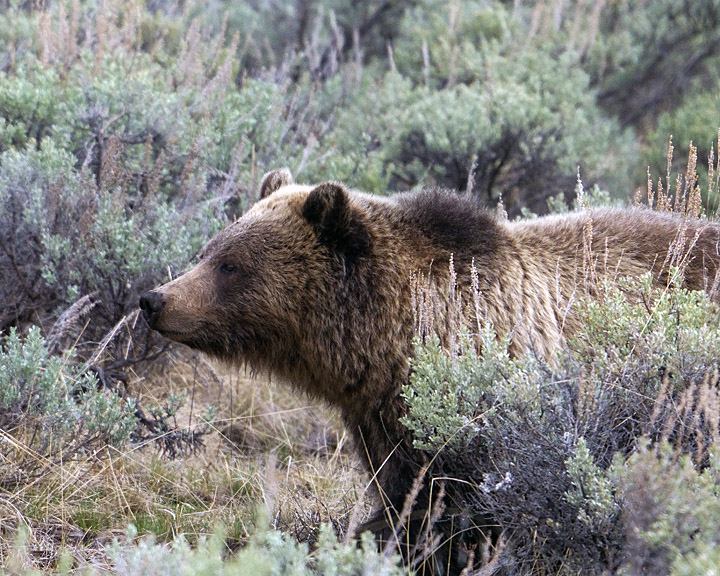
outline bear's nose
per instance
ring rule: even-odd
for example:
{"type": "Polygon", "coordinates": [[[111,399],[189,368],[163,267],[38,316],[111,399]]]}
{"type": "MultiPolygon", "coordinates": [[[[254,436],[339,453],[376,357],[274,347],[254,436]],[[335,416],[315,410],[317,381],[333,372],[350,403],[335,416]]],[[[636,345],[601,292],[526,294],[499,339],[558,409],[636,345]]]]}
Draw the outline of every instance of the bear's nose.
{"type": "Polygon", "coordinates": [[[140,298],[139,304],[144,313],[145,318],[152,329],[156,327],[158,317],[165,303],[162,296],[155,291],[147,291],[140,298]]]}

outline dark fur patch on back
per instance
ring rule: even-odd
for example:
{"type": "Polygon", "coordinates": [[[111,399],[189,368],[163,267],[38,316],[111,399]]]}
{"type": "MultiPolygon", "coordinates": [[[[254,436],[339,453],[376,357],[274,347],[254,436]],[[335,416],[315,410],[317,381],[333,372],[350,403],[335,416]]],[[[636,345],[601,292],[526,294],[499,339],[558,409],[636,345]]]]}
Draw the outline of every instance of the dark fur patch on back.
{"type": "Polygon", "coordinates": [[[405,193],[396,195],[395,200],[405,213],[407,221],[436,243],[455,253],[467,252],[476,254],[489,253],[496,251],[501,240],[501,231],[494,216],[480,207],[474,198],[441,189],[426,189],[416,193],[405,193]]]}

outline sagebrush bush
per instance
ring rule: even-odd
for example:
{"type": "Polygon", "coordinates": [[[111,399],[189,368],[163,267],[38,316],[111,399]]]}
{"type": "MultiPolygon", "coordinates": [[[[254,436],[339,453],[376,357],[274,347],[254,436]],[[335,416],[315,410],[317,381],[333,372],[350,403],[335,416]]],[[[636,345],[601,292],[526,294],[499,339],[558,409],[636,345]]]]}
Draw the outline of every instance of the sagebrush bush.
{"type": "Polygon", "coordinates": [[[547,211],[546,199],[559,193],[571,198],[579,165],[587,182],[611,189],[612,194],[621,196],[631,189],[632,134],[623,131],[596,107],[588,77],[569,54],[517,49],[518,38],[510,25],[511,16],[501,7],[487,8],[471,1],[473,17],[461,18],[459,4],[448,13],[438,11],[434,2],[428,2],[405,15],[415,24],[429,21],[432,26],[421,34],[407,30],[392,49],[395,67],[387,76],[361,83],[325,140],[342,154],[330,153],[332,176],[364,184],[355,173],[380,173],[390,189],[407,189],[425,185],[472,191],[490,205],[502,198],[511,215],[519,214],[525,206],[538,213],[547,211]],[[618,170],[617,158],[623,158],[625,168],[618,170]],[[426,63],[422,63],[422,50],[426,50],[426,63]]]}
{"type": "Polygon", "coordinates": [[[21,441],[24,449],[12,442],[3,442],[0,452],[4,461],[12,464],[0,474],[0,483],[17,482],[52,462],[57,455],[70,459],[79,453],[87,453],[107,445],[119,446],[129,441],[136,426],[134,402],[123,399],[113,392],[101,388],[95,375],[75,359],[72,350],[61,355],[51,355],[38,328],[33,328],[23,340],[13,328],[0,348],[0,429],[21,441]]]}
{"type": "MultiPolygon", "coordinates": [[[[192,548],[180,534],[168,544],[159,543],[151,537],[140,538],[134,526],[130,527],[124,539],[117,540],[107,548],[111,565],[101,568],[88,567],[82,572],[88,576],[100,575],[139,576],[170,574],[188,576],[228,576],[240,574],[247,576],[402,576],[408,573],[399,567],[397,557],[377,551],[372,537],[367,532],[359,543],[343,544],[338,542],[329,525],[322,525],[316,549],[309,553],[308,547],[277,531],[258,530],[248,545],[231,556],[227,554],[222,530],[218,529],[208,538],[204,538],[192,548]]],[[[29,570],[24,547],[24,536],[21,532],[7,562],[11,575],[28,576],[36,573],[29,570]]],[[[70,559],[66,558],[60,562],[67,569],[70,559]]],[[[0,565],[0,574],[7,574],[0,565]]]]}
{"type": "MultiPolygon", "coordinates": [[[[653,483],[634,479],[639,466],[649,467],[655,448],[645,456],[634,455],[645,439],[654,446],[672,446],[675,455],[684,454],[687,462],[674,471],[668,461],[660,474],[663,482],[680,483],[689,475],[716,491],[717,475],[711,469],[697,476],[712,460],[720,421],[720,394],[717,389],[720,352],[720,311],[702,292],[687,292],[674,283],[664,289],[653,288],[648,277],[599,286],[598,296],[578,303],[581,326],[554,367],[528,357],[513,359],[507,353],[507,339],[496,339],[490,327],[475,336],[459,336],[455,350],[443,350],[432,336],[417,348],[411,383],[403,390],[409,409],[404,423],[412,431],[416,447],[427,452],[433,463],[428,474],[445,480],[448,497],[469,520],[492,517],[501,533],[501,574],[599,574],[606,570],[645,573],[631,568],[656,561],[661,551],[667,558],[652,565],[654,574],[670,573],[670,564],[690,542],[671,528],[673,523],[699,525],[670,501],[662,513],[662,522],[669,522],[667,532],[659,532],[660,513],[632,509],[656,498],[653,483]],[[639,558],[631,550],[643,546],[645,556],[639,558]],[[650,519],[640,519],[641,514],[656,514],[650,519]]],[[[708,525],[702,525],[701,546],[717,537],[708,525]]]]}
{"type": "Polygon", "coordinates": [[[416,100],[405,108],[401,126],[389,144],[389,160],[394,163],[394,182],[401,186],[423,182],[461,190],[468,188],[491,205],[501,198],[511,215],[517,215],[524,206],[538,213],[546,211],[546,199],[561,192],[569,199],[572,195],[579,165],[585,182],[609,187],[614,191],[631,188],[627,173],[614,172],[615,181],[607,179],[609,163],[631,147],[633,141],[594,107],[586,75],[580,70],[573,70],[569,59],[559,66],[556,57],[539,52],[520,54],[511,59],[499,49],[492,46],[484,51],[478,74],[482,77],[470,84],[459,84],[416,96],[416,100]]]}
{"type": "Polygon", "coordinates": [[[402,420],[403,424],[414,433],[414,447],[428,451],[446,451],[460,456],[468,451],[470,443],[482,432],[484,420],[491,417],[494,407],[486,402],[489,395],[494,396],[498,393],[497,381],[501,380],[506,384],[501,388],[529,399],[537,394],[537,372],[534,366],[535,359],[530,355],[516,360],[508,355],[508,338],[498,339],[491,327],[487,326],[479,336],[481,353],[476,352],[475,343],[466,334],[461,337],[456,351],[449,355],[441,346],[437,337],[430,335],[422,345],[418,341],[409,384],[403,387],[403,395],[408,405],[408,413],[402,420]]]}
{"type": "Polygon", "coordinates": [[[95,339],[135,307],[139,293],[182,269],[213,233],[248,206],[253,197],[253,189],[265,167],[299,161],[306,154],[307,136],[320,115],[332,113],[316,109],[315,87],[300,83],[297,91],[289,90],[289,78],[281,77],[276,82],[247,78],[240,79],[233,58],[238,39],[212,38],[215,24],[193,19],[187,26],[187,37],[178,42],[165,42],[175,37],[177,23],[159,13],[137,12],[118,2],[79,17],[80,2],[68,7],[52,4],[39,17],[22,16],[40,28],[44,37],[17,51],[19,38],[7,38],[3,48],[14,55],[11,68],[0,72],[0,196],[1,232],[0,271],[14,282],[0,285],[7,306],[0,318],[0,329],[30,321],[43,322],[85,295],[97,293],[96,322],[89,326],[95,339]],[[81,44],[75,35],[82,24],[88,42],[81,44]]]}
{"type": "Polygon", "coordinates": [[[717,521],[720,510],[720,496],[718,490],[720,482],[716,445],[706,469],[699,471],[688,455],[682,455],[670,444],[662,442],[653,449],[644,441],[624,466],[616,466],[611,472],[610,477],[617,488],[622,504],[625,543],[623,547],[623,564],[618,573],[625,575],[656,574],[660,575],[701,574],[714,574],[719,566],[710,562],[717,559],[717,548],[720,541],[720,528],[717,521]]]}
{"type": "Polygon", "coordinates": [[[100,335],[136,306],[138,294],[160,280],[169,271],[181,271],[193,253],[198,251],[205,241],[208,230],[216,229],[222,220],[217,218],[214,206],[194,204],[191,211],[154,198],[138,199],[129,207],[129,198],[120,191],[104,192],[89,174],[74,170],[75,159],[67,152],[58,147],[52,138],[46,138],[38,150],[6,151],[0,157],[0,269],[11,282],[0,284],[0,295],[6,303],[2,316],[2,327],[32,320],[43,322],[47,315],[59,313],[82,296],[94,294],[99,302],[95,324],[90,327],[90,334],[100,335]]]}
{"type": "Polygon", "coordinates": [[[720,2],[716,0],[659,0],[654,2],[626,2],[607,6],[594,21],[594,41],[588,48],[584,64],[593,78],[593,83],[598,91],[598,101],[602,107],[616,115],[624,125],[635,125],[642,129],[644,124],[652,123],[660,111],[676,107],[686,94],[713,83],[720,50],[718,27],[720,20],[720,2]]]}

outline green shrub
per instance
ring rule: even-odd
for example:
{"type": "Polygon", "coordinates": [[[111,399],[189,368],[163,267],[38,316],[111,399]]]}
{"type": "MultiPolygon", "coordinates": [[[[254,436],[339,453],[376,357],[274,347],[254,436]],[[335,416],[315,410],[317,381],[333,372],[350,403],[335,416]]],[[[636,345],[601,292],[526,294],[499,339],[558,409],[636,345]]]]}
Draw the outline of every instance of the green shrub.
{"type": "Polygon", "coordinates": [[[653,123],[660,111],[675,108],[684,96],[713,78],[720,54],[720,2],[716,0],[659,0],[652,2],[632,1],[612,4],[603,11],[597,23],[596,42],[588,49],[585,65],[593,78],[593,84],[598,90],[598,100],[601,106],[618,117],[624,125],[634,125],[640,127],[653,123]]]}
{"type": "MultiPolygon", "coordinates": [[[[504,8],[475,2],[459,2],[449,13],[439,10],[436,2],[422,2],[404,14],[406,23],[393,47],[395,69],[385,74],[377,61],[366,67],[362,76],[353,82],[350,68],[340,73],[346,94],[325,137],[318,142],[323,154],[313,164],[312,174],[341,179],[354,186],[378,192],[434,185],[459,190],[469,189],[492,205],[502,198],[511,215],[518,215],[524,207],[538,213],[547,212],[547,198],[561,194],[571,198],[580,166],[584,182],[610,190],[612,197],[628,197],[632,190],[634,137],[597,109],[589,78],[570,53],[557,52],[547,46],[534,50],[522,49],[523,31],[504,8]],[[427,67],[423,61],[423,45],[427,51],[427,67]]],[[[326,84],[340,82],[337,76],[326,84]]]]}
{"type": "MultiPolygon", "coordinates": [[[[125,538],[114,542],[108,549],[112,566],[101,570],[88,566],[82,571],[89,576],[104,574],[123,576],[140,576],[156,574],[173,574],[187,576],[229,576],[239,574],[254,576],[400,576],[408,573],[397,566],[397,558],[377,551],[372,537],[365,535],[359,544],[339,544],[329,525],[323,525],[316,549],[310,554],[306,546],[277,531],[258,531],[248,545],[233,555],[228,556],[221,530],[216,530],[211,537],[200,541],[197,546],[191,548],[182,536],[178,536],[168,545],[155,542],[151,537],[137,538],[137,532],[132,525],[125,538]]],[[[20,537],[11,555],[9,564],[10,574],[28,575],[35,573],[23,568],[23,541],[20,537]]],[[[7,574],[1,566],[0,574],[7,574]]]]}
{"type": "Polygon", "coordinates": [[[656,491],[683,484],[716,493],[718,477],[712,466],[720,419],[720,394],[717,388],[720,352],[720,311],[702,292],[687,292],[674,284],[663,290],[651,287],[650,277],[599,286],[599,296],[577,304],[582,328],[569,340],[567,350],[552,369],[529,356],[513,360],[507,353],[507,339],[496,339],[488,326],[474,340],[467,335],[459,337],[457,347],[448,354],[431,336],[417,349],[410,385],[403,390],[409,411],[404,423],[412,433],[416,447],[433,459],[429,474],[446,482],[449,502],[461,503],[468,523],[490,516],[508,541],[498,551],[506,574],[593,574],[627,565],[630,573],[669,574],[673,561],[695,551],[690,535],[703,517],[703,535],[698,544],[698,556],[716,537],[709,519],[718,517],[715,508],[692,512],[696,501],[685,507],[681,494],[676,500],[663,499],[663,512],[637,512],[632,509],[657,500],[656,491]],[[660,448],[656,483],[635,475],[656,457],[654,448],[644,457],[643,441],[672,446],[675,454],[685,454],[682,466],[672,467],[660,448]],[[676,523],[689,526],[683,534],[677,532],[676,523]],[[640,557],[632,550],[642,548],[640,557]]]}
{"type": "Polygon", "coordinates": [[[649,273],[635,280],[620,279],[617,288],[607,285],[601,286],[601,300],[586,300],[579,309],[581,328],[569,341],[571,351],[578,360],[598,373],[616,380],[627,378],[633,383],[652,382],[656,393],[664,375],[674,388],[681,388],[692,382],[699,382],[707,372],[717,365],[717,352],[720,348],[719,311],[704,292],[688,292],[680,287],[680,272],[674,268],[671,272],[674,281],[663,290],[652,287],[652,277],[649,273]],[[638,302],[652,303],[646,307],[638,302]]]}
{"type": "Polygon", "coordinates": [[[476,0],[453,1],[449,4],[438,0],[422,0],[405,13],[400,23],[398,37],[394,45],[393,56],[397,68],[417,85],[424,85],[428,88],[439,89],[459,83],[470,85],[484,78],[483,63],[488,45],[508,44],[512,43],[513,23],[508,12],[498,3],[492,4],[476,0]]]}
{"type": "Polygon", "coordinates": [[[485,420],[493,416],[495,400],[488,402],[489,398],[498,394],[498,381],[503,381],[502,393],[510,392],[513,398],[522,397],[530,401],[537,393],[537,373],[532,355],[515,360],[508,354],[508,339],[497,339],[493,329],[487,326],[480,336],[480,354],[476,350],[474,342],[466,335],[461,338],[456,352],[449,355],[443,350],[437,337],[431,335],[421,346],[418,342],[409,384],[403,387],[403,395],[408,406],[408,413],[401,421],[414,434],[414,446],[419,449],[433,452],[443,450],[456,455],[467,453],[469,444],[482,432],[485,420]]]}
{"type": "Polygon", "coordinates": [[[59,112],[60,102],[57,97],[56,87],[58,82],[57,75],[54,70],[37,67],[29,72],[17,71],[20,73],[9,76],[5,73],[0,73],[0,149],[0,153],[12,147],[24,148],[31,139],[38,145],[47,134],[55,122],[59,112]]]}
{"type": "Polygon", "coordinates": [[[613,481],[618,486],[623,505],[625,544],[623,551],[623,566],[618,573],[627,575],[644,574],[713,574],[717,572],[717,563],[707,570],[698,569],[703,566],[710,567],[709,561],[717,556],[713,551],[720,541],[720,530],[717,519],[720,514],[720,496],[718,490],[720,476],[715,455],[711,458],[709,467],[700,473],[688,456],[681,456],[666,442],[652,450],[644,443],[625,465],[613,471],[613,481]]]}
{"type": "Polygon", "coordinates": [[[69,458],[80,452],[87,452],[107,444],[120,445],[128,441],[136,426],[134,403],[122,400],[116,393],[101,389],[95,375],[76,361],[72,350],[62,355],[51,355],[38,328],[32,328],[24,340],[12,328],[0,351],[0,428],[21,440],[26,449],[18,452],[14,443],[2,442],[2,458],[14,465],[3,469],[2,482],[15,481],[45,464],[44,458],[59,455],[69,458]]]}
{"type": "Polygon", "coordinates": [[[180,270],[222,221],[214,215],[218,207],[194,205],[191,212],[152,197],[128,207],[128,196],[100,191],[91,175],[74,170],[75,159],[48,138],[38,150],[8,151],[0,156],[0,267],[4,277],[14,280],[0,285],[0,295],[6,303],[1,326],[26,321],[34,314],[56,313],[68,307],[81,296],[94,294],[98,302],[96,323],[90,326],[89,335],[100,335],[136,306],[138,294],[159,281],[168,270],[180,270]]]}
{"type": "Polygon", "coordinates": [[[571,485],[570,489],[564,494],[568,503],[578,508],[577,519],[598,534],[606,533],[616,520],[620,507],[615,497],[615,488],[612,483],[597,465],[594,458],[588,449],[586,439],[581,437],[576,442],[573,456],[566,461],[566,472],[571,485]]]}
{"type": "Polygon", "coordinates": [[[38,14],[28,10],[18,2],[1,2],[0,7],[0,61],[3,69],[14,65],[26,46],[33,43],[37,38],[38,14]]]}
{"type": "MultiPolygon", "coordinates": [[[[356,90],[334,97],[338,105],[334,124],[322,140],[320,156],[307,164],[307,177],[311,182],[330,178],[339,180],[359,189],[383,195],[391,191],[390,176],[393,162],[387,156],[388,143],[401,126],[402,116],[399,111],[416,99],[411,81],[397,73],[383,73],[375,68],[364,75],[356,90]]],[[[343,88],[335,86],[335,93],[343,88]]]]}
{"type": "Polygon", "coordinates": [[[411,187],[420,182],[461,190],[468,188],[491,204],[502,198],[511,215],[519,213],[524,206],[537,213],[547,211],[546,200],[561,192],[568,198],[572,196],[579,166],[585,182],[610,188],[613,195],[626,196],[631,189],[630,171],[633,164],[627,164],[627,172],[617,171],[617,159],[630,157],[631,136],[623,133],[595,107],[587,76],[573,64],[571,57],[540,52],[504,52],[491,44],[483,53],[477,80],[469,84],[460,84],[431,91],[420,88],[402,110],[398,129],[391,138],[386,155],[393,167],[391,183],[401,187],[411,187]],[[610,164],[614,175],[609,180],[610,164]]]}

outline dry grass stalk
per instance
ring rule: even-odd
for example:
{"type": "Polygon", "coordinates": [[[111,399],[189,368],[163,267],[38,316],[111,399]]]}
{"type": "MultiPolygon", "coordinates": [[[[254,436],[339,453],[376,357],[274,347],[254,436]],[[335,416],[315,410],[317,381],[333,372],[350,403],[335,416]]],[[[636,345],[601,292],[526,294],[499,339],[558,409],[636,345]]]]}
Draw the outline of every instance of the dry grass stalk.
{"type": "MultiPolygon", "coordinates": [[[[568,38],[566,47],[569,52],[573,52],[581,59],[595,43],[600,33],[600,24],[602,12],[607,6],[607,0],[592,2],[585,0],[535,0],[528,35],[528,40],[547,38],[561,30],[567,30],[568,38]]],[[[513,6],[516,14],[520,3],[516,1],[513,6]]]]}
{"type": "MultiPolygon", "coordinates": [[[[595,255],[592,247],[594,234],[593,229],[593,219],[589,214],[583,227],[583,267],[584,281],[590,294],[599,286],[599,279],[597,271],[597,256],[595,255]]],[[[602,291],[597,291],[599,295],[602,291]]]]}
{"type": "Polygon", "coordinates": [[[437,484],[438,490],[431,490],[431,503],[429,509],[417,509],[417,499],[423,487],[430,464],[425,464],[418,473],[414,481],[412,488],[406,497],[401,511],[395,516],[391,507],[385,507],[385,527],[391,529],[391,533],[384,545],[383,554],[389,556],[400,552],[407,561],[410,568],[423,570],[428,566],[427,562],[434,562],[434,556],[443,545],[448,543],[443,541],[443,536],[433,529],[437,522],[443,517],[445,510],[445,486],[444,481],[433,480],[433,489],[437,484]]]}
{"type": "Polygon", "coordinates": [[[48,349],[51,354],[58,353],[66,348],[66,341],[70,334],[81,322],[84,323],[88,315],[97,304],[95,300],[96,292],[82,297],[69,307],[57,320],[50,331],[46,339],[48,349]]]}
{"type": "Polygon", "coordinates": [[[654,429],[661,420],[661,418],[664,414],[666,402],[671,401],[670,394],[670,380],[668,375],[664,373],[658,393],[654,401],[654,407],[649,422],[649,429],[654,429]]]}
{"type": "MultiPolygon", "coordinates": [[[[459,339],[461,335],[479,336],[486,326],[487,306],[480,289],[479,274],[473,258],[471,262],[469,274],[469,285],[459,279],[454,262],[454,255],[450,254],[446,287],[438,286],[432,275],[432,270],[426,275],[422,272],[415,272],[410,276],[411,300],[414,316],[414,331],[423,343],[429,335],[448,334],[441,344],[450,355],[457,355],[461,343],[459,339]],[[435,330],[441,322],[447,329],[435,330]]],[[[476,348],[480,350],[479,340],[476,348]]]]}
{"type": "Polygon", "coordinates": [[[655,401],[649,424],[649,430],[660,429],[659,439],[674,445],[674,456],[677,460],[682,454],[691,453],[696,466],[702,467],[706,464],[710,448],[720,440],[720,392],[718,370],[714,368],[706,371],[700,384],[692,382],[677,397],[671,385],[669,376],[665,375],[655,401]]]}
{"type": "Polygon", "coordinates": [[[423,39],[422,45],[423,69],[423,75],[426,89],[430,87],[430,73],[431,69],[429,47],[426,39],[423,39]]]}
{"type": "Polygon", "coordinates": [[[98,186],[103,189],[112,190],[116,188],[124,188],[124,175],[126,171],[122,169],[121,162],[124,151],[124,145],[120,137],[116,135],[111,135],[106,138],[102,137],[105,127],[99,131],[98,143],[100,147],[99,154],[99,160],[100,164],[99,173],[98,186]]]}
{"type": "Polygon", "coordinates": [[[137,309],[133,312],[123,317],[100,342],[91,356],[89,361],[89,365],[96,364],[100,359],[109,345],[124,327],[133,325],[137,320],[141,311],[137,309]]]}
{"type": "Polygon", "coordinates": [[[194,86],[199,85],[204,74],[200,53],[197,49],[203,42],[200,26],[201,26],[199,19],[194,19],[191,23],[184,39],[180,53],[177,60],[177,70],[180,77],[176,80],[181,84],[194,86]]]}
{"type": "Polygon", "coordinates": [[[147,190],[142,200],[150,204],[154,202],[158,191],[166,158],[165,151],[162,149],[158,155],[157,159],[153,160],[153,138],[151,134],[148,134],[145,139],[143,155],[142,172],[142,177],[147,190]]]}
{"type": "MultiPolygon", "coordinates": [[[[467,576],[493,576],[500,567],[501,560],[504,556],[507,544],[507,540],[505,536],[500,536],[494,546],[491,546],[490,542],[483,543],[483,550],[482,557],[484,560],[483,565],[473,571],[467,570],[467,576]]],[[[464,570],[461,576],[464,576],[465,572],[464,570]]]]}
{"type": "Polygon", "coordinates": [[[423,342],[429,334],[433,334],[433,306],[431,300],[431,290],[430,277],[419,271],[411,274],[410,280],[411,290],[411,300],[414,313],[414,331],[423,342]]]}
{"type": "MultiPolygon", "coordinates": [[[[678,174],[675,179],[675,188],[673,196],[669,193],[674,147],[670,137],[666,159],[667,165],[664,185],[663,180],[659,178],[655,189],[649,169],[647,180],[647,206],[661,212],[672,212],[679,215],[683,218],[676,235],[669,248],[661,268],[660,273],[676,268],[676,273],[667,275],[669,284],[679,275],[683,274],[686,267],[689,263],[690,253],[698,240],[701,230],[697,230],[692,238],[688,236],[688,222],[684,219],[700,219],[703,213],[702,196],[697,169],[697,148],[690,142],[686,168],[683,174],[678,174]]],[[[714,153],[711,149],[708,168],[708,199],[712,198],[717,186],[718,171],[714,165],[714,153]]],[[[707,278],[707,289],[712,299],[720,287],[720,274],[711,279],[707,278]]],[[[640,204],[638,195],[635,203],[640,204]]],[[[720,132],[717,140],[720,142],[720,132]]]]}
{"type": "MultiPolygon", "coordinates": [[[[672,164],[674,153],[674,146],[670,137],[666,159],[667,166],[664,182],[659,178],[657,182],[657,190],[654,190],[652,179],[649,169],[647,183],[647,204],[649,208],[654,208],[660,212],[673,212],[689,218],[699,218],[702,214],[702,198],[697,169],[697,148],[691,143],[689,144],[688,159],[685,172],[676,176],[674,195],[670,195],[670,185],[672,174],[672,164]]],[[[712,166],[713,151],[710,155],[709,175],[710,181],[714,180],[714,170],[712,166]]]]}
{"type": "MultiPolygon", "coordinates": [[[[599,296],[602,296],[602,290],[599,290],[600,280],[597,269],[598,257],[595,253],[593,247],[594,234],[592,217],[588,214],[583,227],[583,278],[588,293],[595,293],[599,296]]],[[[584,210],[588,209],[584,188],[579,170],[578,171],[576,185],[576,195],[578,206],[584,210]]],[[[607,261],[608,257],[607,240],[604,261],[605,272],[607,272],[607,261]]]]}
{"type": "MultiPolygon", "coordinates": [[[[708,214],[717,217],[720,215],[720,202],[718,198],[720,195],[720,152],[715,159],[715,148],[712,144],[708,159],[708,185],[707,196],[709,204],[714,202],[715,206],[714,210],[710,211],[710,204],[708,207],[708,214]]],[[[719,129],[717,139],[717,149],[720,151],[720,130],[719,129]]]]}
{"type": "Polygon", "coordinates": [[[668,195],[663,194],[662,183],[659,182],[658,199],[658,211],[669,211],[669,191],[672,168],[672,163],[674,151],[674,147],[672,141],[672,137],[671,135],[668,145],[668,150],[666,158],[666,175],[665,180],[668,190],[668,195]]]}
{"type": "Polygon", "coordinates": [[[235,33],[229,45],[224,50],[224,33],[214,48],[214,52],[211,57],[210,71],[215,70],[214,74],[207,74],[208,79],[199,93],[193,107],[210,116],[215,112],[215,104],[221,100],[231,87],[233,82],[233,67],[235,63],[234,56],[237,52],[240,40],[239,33],[235,33]]]}
{"type": "Polygon", "coordinates": [[[93,73],[95,77],[99,76],[103,67],[103,62],[107,48],[109,22],[107,2],[105,0],[101,0],[99,7],[95,24],[96,28],[95,32],[96,40],[94,48],[93,73]]]}
{"type": "Polygon", "coordinates": [[[452,0],[448,9],[448,20],[447,35],[450,45],[450,56],[449,54],[447,81],[449,87],[454,86],[457,82],[458,70],[457,72],[458,46],[455,40],[458,36],[458,25],[460,21],[460,3],[456,0],[452,0]]]}

